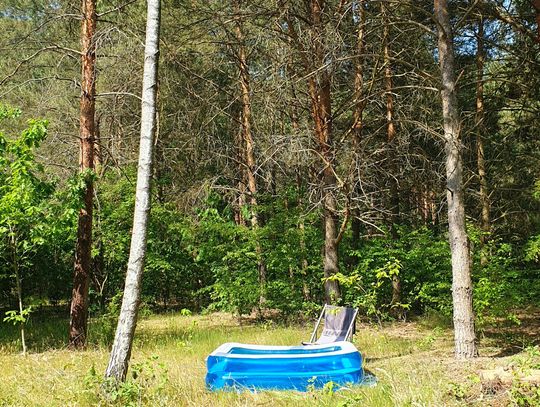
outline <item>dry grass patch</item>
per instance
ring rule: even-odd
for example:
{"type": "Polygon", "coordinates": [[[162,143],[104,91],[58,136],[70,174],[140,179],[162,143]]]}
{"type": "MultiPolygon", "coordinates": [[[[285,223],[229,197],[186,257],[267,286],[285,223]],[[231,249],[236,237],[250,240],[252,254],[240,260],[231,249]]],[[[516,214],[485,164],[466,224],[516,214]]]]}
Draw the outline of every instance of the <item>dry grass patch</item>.
{"type": "MultiPolygon", "coordinates": [[[[452,357],[452,332],[444,328],[430,328],[418,323],[396,323],[381,327],[364,324],[358,327],[355,343],[364,356],[366,370],[379,378],[377,387],[358,387],[333,393],[324,390],[305,393],[291,392],[224,392],[210,393],[204,386],[206,356],[221,343],[234,341],[261,344],[294,345],[309,337],[311,326],[286,326],[271,322],[255,324],[249,321],[239,321],[226,313],[201,316],[183,316],[176,314],[152,316],[140,322],[135,343],[131,372],[137,372],[136,379],[131,376],[125,389],[112,397],[106,398],[99,392],[102,373],[107,363],[108,351],[106,347],[95,345],[87,351],[73,352],[58,347],[23,357],[10,348],[0,350],[0,406],[71,406],[116,405],[210,406],[369,406],[456,406],[479,402],[479,395],[474,377],[478,369],[491,366],[493,358],[483,358],[471,363],[456,362],[452,357]]],[[[48,325],[45,330],[49,336],[51,329],[48,325]]]]}

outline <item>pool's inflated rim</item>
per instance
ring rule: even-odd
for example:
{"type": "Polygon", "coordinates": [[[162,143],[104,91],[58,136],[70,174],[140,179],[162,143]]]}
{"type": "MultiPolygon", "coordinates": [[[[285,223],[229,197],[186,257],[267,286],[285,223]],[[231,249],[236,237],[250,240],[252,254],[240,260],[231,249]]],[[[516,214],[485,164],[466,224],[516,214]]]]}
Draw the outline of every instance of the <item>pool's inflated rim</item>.
{"type": "Polygon", "coordinates": [[[358,353],[358,351],[352,343],[343,341],[330,344],[318,345],[292,346],[278,346],[256,345],[251,345],[239,343],[225,343],[218,347],[210,356],[243,359],[250,359],[303,358],[315,358],[325,356],[340,356],[352,353],[358,353]],[[243,352],[234,353],[234,348],[247,350],[254,352],[242,353],[243,352]]]}

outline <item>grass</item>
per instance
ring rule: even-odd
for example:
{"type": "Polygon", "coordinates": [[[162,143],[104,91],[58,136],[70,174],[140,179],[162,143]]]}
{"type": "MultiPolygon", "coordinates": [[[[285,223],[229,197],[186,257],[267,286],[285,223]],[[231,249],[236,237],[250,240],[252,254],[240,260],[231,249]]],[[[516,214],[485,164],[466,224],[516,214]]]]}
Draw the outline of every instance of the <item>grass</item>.
{"type": "MultiPolygon", "coordinates": [[[[270,322],[260,324],[242,323],[228,314],[214,314],[203,316],[183,316],[176,314],[152,316],[141,321],[138,327],[133,355],[131,372],[136,371],[139,375],[113,396],[114,400],[101,396],[99,384],[108,359],[108,346],[98,344],[110,334],[111,328],[102,320],[92,321],[93,342],[86,351],[74,352],[64,349],[68,322],[60,317],[34,318],[32,325],[28,327],[30,354],[23,356],[18,353],[17,331],[4,324],[0,325],[0,406],[79,406],[104,405],[225,406],[443,406],[464,405],[472,401],[463,394],[479,367],[494,363],[492,358],[482,358],[472,363],[458,363],[452,357],[452,335],[449,329],[417,323],[398,323],[382,327],[360,326],[354,342],[365,358],[365,368],[379,379],[378,385],[372,388],[362,387],[336,392],[322,390],[305,393],[291,392],[261,392],[257,393],[209,392],[204,387],[205,357],[221,343],[234,341],[248,343],[284,345],[297,344],[309,337],[311,327],[281,325],[270,322]]],[[[492,344],[489,352],[497,352],[497,347],[492,344]]]]}

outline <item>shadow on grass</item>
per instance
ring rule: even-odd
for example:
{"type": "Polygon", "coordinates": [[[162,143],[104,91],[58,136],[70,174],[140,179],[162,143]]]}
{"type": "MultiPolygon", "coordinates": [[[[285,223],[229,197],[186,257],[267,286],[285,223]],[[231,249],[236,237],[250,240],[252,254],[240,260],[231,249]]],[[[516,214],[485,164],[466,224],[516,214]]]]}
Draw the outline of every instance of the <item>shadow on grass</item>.
{"type": "MultiPolygon", "coordinates": [[[[65,349],[68,345],[69,319],[69,309],[65,306],[47,306],[38,308],[33,312],[25,326],[25,335],[27,347],[30,353],[37,353],[49,350],[58,350],[65,349]]],[[[99,318],[89,318],[89,335],[88,348],[106,346],[112,343],[113,336],[116,325],[115,319],[99,317],[99,318]]],[[[5,353],[17,353],[22,351],[20,327],[6,322],[1,322],[3,318],[0,313],[0,352],[5,353]]]]}
{"type": "MultiPolygon", "coordinates": [[[[30,352],[41,352],[50,349],[59,349],[64,348],[67,344],[69,321],[68,317],[58,315],[56,311],[52,312],[49,310],[38,310],[33,313],[25,326],[25,334],[27,346],[30,352]]],[[[10,353],[20,352],[22,348],[20,335],[21,335],[19,326],[4,322],[0,322],[1,326],[0,333],[0,351],[10,353]]]]}
{"type": "Polygon", "coordinates": [[[484,340],[491,345],[501,349],[498,353],[491,356],[496,357],[503,357],[512,356],[519,353],[524,349],[531,346],[536,346],[540,345],[540,310],[530,310],[527,314],[519,316],[519,325],[508,321],[500,322],[485,329],[483,333],[484,340]]]}
{"type": "Polygon", "coordinates": [[[370,370],[368,369],[364,369],[363,373],[364,373],[362,381],[360,384],[363,386],[370,387],[375,387],[378,383],[378,379],[376,375],[370,370]]]}

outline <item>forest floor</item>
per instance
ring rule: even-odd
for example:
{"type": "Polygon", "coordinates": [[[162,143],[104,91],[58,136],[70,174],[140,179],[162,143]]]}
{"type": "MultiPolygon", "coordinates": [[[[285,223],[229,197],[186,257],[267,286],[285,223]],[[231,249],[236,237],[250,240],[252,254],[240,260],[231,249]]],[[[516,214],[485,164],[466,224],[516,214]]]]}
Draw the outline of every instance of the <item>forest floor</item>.
{"type": "Polygon", "coordinates": [[[109,335],[113,325],[102,319],[94,320],[90,328],[94,335],[89,350],[75,352],[64,348],[67,320],[53,316],[39,321],[37,315],[28,329],[30,354],[23,356],[17,350],[17,332],[2,324],[0,331],[0,406],[80,406],[100,405],[233,406],[449,406],[467,405],[480,406],[535,405],[535,400],[540,402],[540,390],[518,384],[486,388],[480,381],[479,371],[499,366],[514,369],[540,366],[539,340],[540,312],[530,311],[520,325],[501,324],[484,330],[481,336],[481,357],[471,362],[458,362],[452,358],[452,330],[433,319],[379,326],[359,324],[354,342],[363,355],[366,370],[377,377],[378,383],[373,387],[361,387],[334,392],[324,390],[307,392],[211,393],[205,389],[205,357],[223,342],[237,342],[280,345],[293,345],[309,338],[311,326],[285,325],[273,322],[256,323],[248,320],[241,321],[227,314],[213,314],[202,316],[183,316],[178,313],[146,317],[138,326],[132,364],[130,378],[127,384],[107,398],[100,391],[100,380],[108,359],[108,347],[99,344],[99,335],[109,335]]]}

